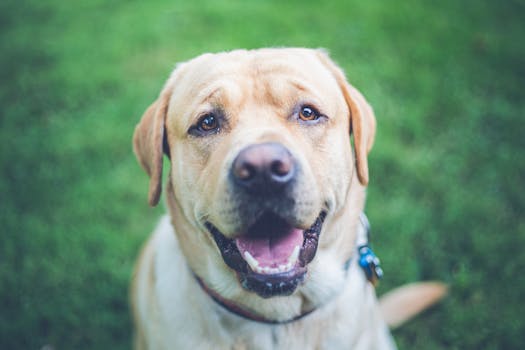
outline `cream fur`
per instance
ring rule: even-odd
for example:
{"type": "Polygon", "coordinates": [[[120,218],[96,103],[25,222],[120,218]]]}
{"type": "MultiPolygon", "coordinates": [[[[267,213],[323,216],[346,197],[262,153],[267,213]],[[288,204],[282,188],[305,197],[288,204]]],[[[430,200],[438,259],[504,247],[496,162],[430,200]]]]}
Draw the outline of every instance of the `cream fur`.
{"type": "Polygon", "coordinates": [[[171,163],[165,196],[170,215],[163,218],[145,247],[137,264],[132,287],[132,301],[136,328],[135,349],[391,349],[395,347],[383,318],[373,289],[354,260],[348,272],[343,269],[344,262],[356,253],[355,241],[359,214],[363,210],[368,173],[367,156],[375,136],[375,116],[363,96],[347,82],[342,72],[323,51],[303,49],[263,49],[251,51],[240,50],[227,53],[203,55],[176,67],[158,98],[145,113],[135,132],[134,149],[139,161],[150,176],[149,202],[154,205],[158,202],[161,191],[163,138],[167,140],[171,163]],[[294,196],[297,205],[294,226],[308,228],[322,209],[328,210],[316,257],[309,265],[306,279],[291,296],[265,299],[241,287],[234,272],[226,266],[215,243],[202,222],[209,220],[229,238],[243,228],[243,218],[238,212],[243,203],[237,202],[228,181],[228,173],[232,161],[241,149],[251,144],[270,141],[282,143],[291,153],[301,168],[294,196]],[[284,320],[292,318],[311,308],[317,308],[313,313],[291,324],[271,326],[243,319],[224,310],[203,291],[192,276],[193,271],[213,290],[224,298],[269,319],[284,320]],[[220,133],[212,137],[197,138],[188,136],[188,130],[201,114],[218,105],[227,111],[228,119],[220,133]],[[305,127],[292,118],[295,106],[305,102],[315,104],[328,118],[324,124],[313,127],[305,127]],[[350,130],[352,130],[355,156],[350,143],[350,130]]]}
{"type": "MultiPolygon", "coordinates": [[[[147,278],[144,273],[152,270],[156,278],[151,286],[147,287],[147,283],[140,283],[144,288],[139,290],[134,299],[137,325],[144,332],[136,340],[136,348],[141,349],[291,349],[391,349],[395,348],[377,303],[374,290],[355,261],[351,265],[347,276],[334,276],[329,257],[326,266],[315,265],[308,285],[311,293],[323,298],[328,297],[326,304],[305,318],[288,325],[274,326],[251,322],[230,313],[210,299],[194,280],[185,262],[168,216],[164,216],[145,248],[154,258],[149,260],[144,254],[141,266],[143,272],[137,271],[136,279],[147,278]],[[317,284],[322,285],[333,284],[335,291],[331,293],[314,288],[317,284]]],[[[288,300],[279,300],[279,307],[293,310],[295,305],[289,305],[288,300]]]]}

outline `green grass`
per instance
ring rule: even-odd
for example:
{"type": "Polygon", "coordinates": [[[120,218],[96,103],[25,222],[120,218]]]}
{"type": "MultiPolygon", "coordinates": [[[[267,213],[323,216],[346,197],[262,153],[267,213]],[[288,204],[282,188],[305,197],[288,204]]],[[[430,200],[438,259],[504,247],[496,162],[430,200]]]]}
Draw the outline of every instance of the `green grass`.
{"type": "Polygon", "coordinates": [[[385,2],[377,0],[316,2],[296,1],[79,1],[75,2],[6,0],[0,3],[0,163],[2,174],[0,189],[0,349],[38,349],[49,343],[57,349],[129,349],[131,328],[127,303],[128,280],[137,251],[163,210],[146,207],[147,180],[131,152],[131,137],[135,123],[156,95],[174,64],[204,52],[268,46],[327,47],[374,107],[378,118],[378,139],[370,158],[371,181],[367,211],[373,226],[374,248],[382,259],[386,276],[379,293],[408,282],[425,279],[443,280],[451,285],[450,295],[444,302],[394,333],[401,349],[525,349],[524,256],[525,234],[525,170],[523,124],[525,109],[525,49],[522,1],[425,1],[385,2]]]}

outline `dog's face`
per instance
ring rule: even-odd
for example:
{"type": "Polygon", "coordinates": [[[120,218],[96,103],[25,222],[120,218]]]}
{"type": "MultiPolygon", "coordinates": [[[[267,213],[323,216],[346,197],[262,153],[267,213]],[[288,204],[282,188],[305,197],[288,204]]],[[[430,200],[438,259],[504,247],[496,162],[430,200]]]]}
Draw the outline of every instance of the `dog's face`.
{"type": "Polygon", "coordinates": [[[181,65],[174,71],[158,99],[146,112],[135,133],[134,144],[137,157],[150,176],[150,204],[155,205],[159,199],[162,168],[162,151],[170,156],[171,164],[167,195],[174,226],[190,268],[212,288],[222,294],[251,305],[256,295],[265,298],[302,294],[301,298],[316,299],[313,294],[328,294],[341,279],[343,263],[352,253],[356,218],[363,205],[363,187],[368,181],[367,154],[372,144],[376,123],[370,108],[362,96],[347,83],[342,73],[323,52],[303,49],[265,49],[204,55],[181,65]],[[355,160],[350,145],[350,130],[354,132],[355,160]],[[334,268],[338,273],[326,272],[334,268]]]}

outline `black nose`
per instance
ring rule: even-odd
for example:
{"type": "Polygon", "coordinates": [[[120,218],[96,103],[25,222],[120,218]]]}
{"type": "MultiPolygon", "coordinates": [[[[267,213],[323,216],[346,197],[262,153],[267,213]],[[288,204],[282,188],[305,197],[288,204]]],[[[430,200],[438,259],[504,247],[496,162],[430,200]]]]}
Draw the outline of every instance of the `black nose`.
{"type": "Polygon", "coordinates": [[[278,143],[263,143],[249,146],[242,150],[235,159],[232,166],[231,172],[234,182],[248,190],[257,193],[270,192],[281,189],[291,182],[295,178],[296,168],[295,160],[287,149],[282,145],[278,143]]]}

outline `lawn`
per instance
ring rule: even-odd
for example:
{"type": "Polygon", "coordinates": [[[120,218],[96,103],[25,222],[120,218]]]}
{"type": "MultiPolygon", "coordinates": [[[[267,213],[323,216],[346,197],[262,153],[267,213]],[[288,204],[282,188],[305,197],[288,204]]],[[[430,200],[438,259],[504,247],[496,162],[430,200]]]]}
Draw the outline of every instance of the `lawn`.
{"type": "Polygon", "coordinates": [[[224,0],[80,1],[23,1],[5,0],[0,3],[0,164],[2,173],[0,188],[0,349],[39,349],[48,344],[56,349],[129,349],[131,331],[127,295],[132,266],[140,246],[164,209],[147,207],[147,179],[133,157],[130,138],[142,112],[156,96],[174,64],[204,52],[271,46],[325,47],[375,108],[379,131],[370,159],[371,175],[367,211],[373,227],[373,243],[386,271],[379,293],[411,281],[434,279],[450,283],[449,298],[393,333],[401,349],[525,349],[525,280],[521,272],[525,266],[525,157],[524,117],[525,111],[525,33],[523,1],[360,1],[228,1],[224,0]]]}

